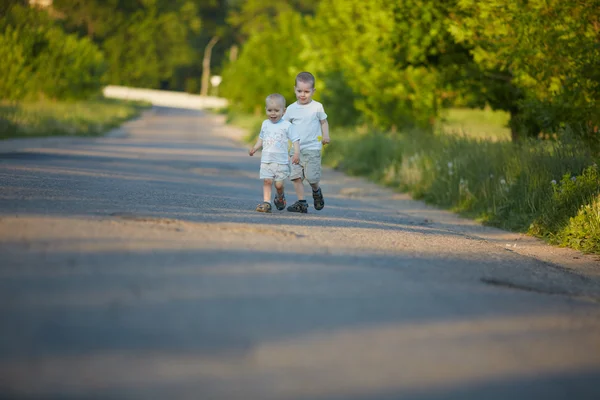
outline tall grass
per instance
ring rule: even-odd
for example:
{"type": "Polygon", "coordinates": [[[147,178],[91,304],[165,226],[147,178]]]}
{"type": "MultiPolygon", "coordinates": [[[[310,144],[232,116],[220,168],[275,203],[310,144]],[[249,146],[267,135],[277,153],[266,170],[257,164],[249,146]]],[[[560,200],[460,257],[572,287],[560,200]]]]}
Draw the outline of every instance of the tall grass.
{"type": "Polygon", "coordinates": [[[23,102],[14,103],[0,102],[0,139],[54,136],[96,136],[118,126],[127,120],[136,116],[149,105],[144,103],[111,99],[95,99],[97,100],[71,102],[53,101],[23,102]]]}
{"type": "Polygon", "coordinates": [[[410,132],[394,134],[351,130],[333,132],[334,142],[326,150],[324,160],[329,165],[354,175],[360,175],[402,191],[408,191],[415,197],[477,219],[487,224],[510,230],[530,233],[561,245],[566,245],[586,251],[600,253],[600,236],[597,198],[600,194],[600,175],[597,164],[599,160],[585,147],[575,142],[554,142],[533,140],[516,145],[506,141],[491,141],[464,136],[410,132]]]}

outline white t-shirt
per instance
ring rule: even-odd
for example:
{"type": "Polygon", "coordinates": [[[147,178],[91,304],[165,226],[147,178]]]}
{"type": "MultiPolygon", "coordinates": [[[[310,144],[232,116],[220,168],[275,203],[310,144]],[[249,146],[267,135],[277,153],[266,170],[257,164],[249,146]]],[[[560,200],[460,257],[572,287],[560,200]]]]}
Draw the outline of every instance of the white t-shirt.
{"type": "Polygon", "coordinates": [[[321,138],[322,138],[321,121],[326,119],[327,115],[324,111],[323,105],[313,99],[311,102],[305,105],[301,105],[295,102],[288,107],[282,119],[292,122],[293,128],[300,138],[300,150],[322,150],[321,138]]]}
{"type": "Polygon", "coordinates": [[[268,163],[289,164],[288,149],[288,140],[292,142],[298,141],[299,137],[294,131],[290,122],[280,119],[276,124],[267,119],[262,124],[259,136],[263,141],[261,160],[262,163],[268,163]]]}

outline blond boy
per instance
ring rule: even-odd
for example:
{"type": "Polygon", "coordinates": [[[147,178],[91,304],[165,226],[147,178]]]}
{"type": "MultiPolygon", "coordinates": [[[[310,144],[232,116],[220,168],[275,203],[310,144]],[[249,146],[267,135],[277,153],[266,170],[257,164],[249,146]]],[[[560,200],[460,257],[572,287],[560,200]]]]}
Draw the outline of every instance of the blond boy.
{"type": "Polygon", "coordinates": [[[315,210],[322,210],[325,204],[320,186],[321,172],[321,152],[323,145],[330,143],[329,128],[327,117],[322,104],[312,98],[315,92],[315,78],[310,72],[301,72],[296,76],[294,89],[297,101],[290,105],[284,114],[283,119],[290,122],[300,139],[300,146],[299,163],[292,165],[290,177],[294,185],[298,201],[286,209],[291,212],[307,213],[308,205],[304,197],[304,189],[303,180],[307,180],[312,189],[312,194],[315,210]]]}
{"type": "Polygon", "coordinates": [[[291,128],[291,123],[281,118],[286,110],[286,100],[280,93],[270,94],[266,99],[266,112],[267,118],[262,124],[260,133],[256,143],[249,151],[251,157],[262,147],[260,177],[263,181],[263,202],[256,207],[256,211],[270,213],[272,208],[270,201],[274,183],[277,193],[274,199],[274,204],[278,210],[283,210],[286,205],[284,190],[284,180],[290,176],[290,169],[288,153],[288,141],[292,141],[294,152],[291,159],[292,164],[297,164],[299,160],[299,137],[291,128]]]}

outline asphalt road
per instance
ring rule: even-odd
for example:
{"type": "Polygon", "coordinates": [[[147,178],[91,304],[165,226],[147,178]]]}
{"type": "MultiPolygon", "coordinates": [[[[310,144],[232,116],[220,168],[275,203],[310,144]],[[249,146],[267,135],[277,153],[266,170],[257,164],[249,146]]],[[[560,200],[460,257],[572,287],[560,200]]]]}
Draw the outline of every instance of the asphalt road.
{"type": "MultiPolygon", "coordinates": [[[[303,215],[281,212],[258,214],[253,209],[263,196],[258,174],[260,157],[249,157],[235,129],[224,127],[220,118],[192,111],[158,108],[108,138],[0,144],[0,399],[167,399],[283,400],[480,399],[600,399],[600,266],[597,259],[547,246],[529,238],[483,227],[366,182],[326,169],[323,184],[326,208],[303,215]]],[[[292,185],[288,182],[287,201],[295,201],[292,185]]]]}

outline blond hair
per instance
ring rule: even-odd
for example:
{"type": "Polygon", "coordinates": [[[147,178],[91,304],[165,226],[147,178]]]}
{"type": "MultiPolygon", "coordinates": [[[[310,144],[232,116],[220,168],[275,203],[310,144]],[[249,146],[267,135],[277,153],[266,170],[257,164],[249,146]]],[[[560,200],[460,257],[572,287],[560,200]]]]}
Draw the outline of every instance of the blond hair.
{"type": "Polygon", "coordinates": [[[271,94],[266,97],[265,101],[267,104],[271,102],[279,102],[284,108],[286,105],[286,101],[284,96],[278,93],[275,93],[271,94]]]}

